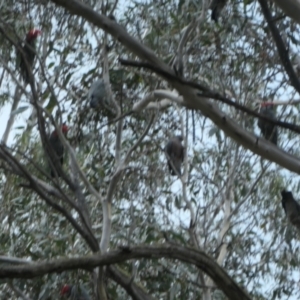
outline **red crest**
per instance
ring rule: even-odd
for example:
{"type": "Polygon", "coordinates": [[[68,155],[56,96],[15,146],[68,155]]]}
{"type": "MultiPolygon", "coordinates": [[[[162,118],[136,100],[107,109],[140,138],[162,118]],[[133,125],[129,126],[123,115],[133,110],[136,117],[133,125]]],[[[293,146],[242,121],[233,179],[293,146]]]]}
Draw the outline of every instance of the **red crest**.
{"type": "Polygon", "coordinates": [[[28,40],[32,40],[37,38],[38,35],[41,35],[42,32],[40,30],[36,29],[31,29],[27,34],[27,35],[26,39],[28,40]]]}
{"type": "Polygon", "coordinates": [[[65,284],[62,288],[60,294],[63,295],[67,294],[69,291],[71,287],[69,285],[65,284]]]}

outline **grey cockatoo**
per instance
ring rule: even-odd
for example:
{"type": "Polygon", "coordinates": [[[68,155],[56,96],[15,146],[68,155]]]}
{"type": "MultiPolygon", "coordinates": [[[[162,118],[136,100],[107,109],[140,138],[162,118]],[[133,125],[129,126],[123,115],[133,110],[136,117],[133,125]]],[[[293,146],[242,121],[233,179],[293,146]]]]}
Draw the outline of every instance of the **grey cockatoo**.
{"type": "Polygon", "coordinates": [[[175,136],[169,140],[165,148],[165,150],[168,162],[168,165],[171,175],[181,175],[181,165],[184,159],[184,148],[181,142],[183,140],[181,136],[175,136]]]}
{"type": "Polygon", "coordinates": [[[282,205],[285,211],[287,217],[291,224],[295,226],[299,231],[300,229],[300,206],[296,200],[294,198],[292,192],[287,191],[283,190],[281,193],[282,197],[282,205]]]}
{"type": "Polygon", "coordinates": [[[217,24],[218,20],[218,19],[227,1],[228,0],[212,0],[211,5],[210,3],[210,8],[212,11],[211,15],[211,19],[214,20],[217,24]]]}
{"type": "Polygon", "coordinates": [[[110,98],[107,91],[105,83],[102,79],[99,79],[92,84],[88,93],[88,100],[92,109],[101,110],[102,113],[109,118],[113,118],[117,115],[116,110],[114,105],[110,99],[110,98]]]}
{"type": "MultiPolygon", "coordinates": [[[[258,119],[258,125],[261,130],[261,132],[265,139],[270,140],[273,144],[277,145],[278,133],[277,126],[267,121],[260,119],[258,119]]],[[[264,115],[274,120],[276,120],[276,115],[274,109],[274,105],[271,103],[261,103],[260,111],[259,112],[264,115]]]]}

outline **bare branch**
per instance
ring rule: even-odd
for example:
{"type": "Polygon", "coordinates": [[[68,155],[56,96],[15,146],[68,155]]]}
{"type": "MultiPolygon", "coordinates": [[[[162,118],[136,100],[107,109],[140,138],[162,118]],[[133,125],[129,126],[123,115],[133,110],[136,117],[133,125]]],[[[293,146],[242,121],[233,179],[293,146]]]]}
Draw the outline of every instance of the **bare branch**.
{"type": "Polygon", "coordinates": [[[113,195],[116,189],[118,181],[121,177],[122,173],[126,166],[129,162],[131,154],[138,146],[142,141],[147,134],[151,126],[154,119],[154,115],[153,114],[144,132],[137,141],[129,150],[124,160],[120,163],[111,179],[107,192],[105,201],[103,201],[103,226],[102,235],[100,243],[100,248],[102,253],[106,252],[108,247],[111,229],[111,206],[113,195]]]}
{"type": "Polygon", "coordinates": [[[199,31],[200,24],[204,22],[208,6],[207,5],[206,0],[202,1],[202,8],[200,16],[196,17],[191,21],[189,25],[185,27],[182,31],[183,35],[179,43],[175,60],[173,64],[173,65],[178,73],[178,75],[182,76],[184,72],[183,53],[184,46],[188,45],[187,44],[188,39],[193,31],[194,31],[197,27],[199,31]]]}
{"type": "Polygon", "coordinates": [[[272,2],[273,2],[277,5],[290,17],[300,24],[300,1],[298,0],[272,0],[272,2]]]}
{"type": "Polygon", "coordinates": [[[78,232],[86,241],[93,250],[96,251],[98,250],[97,242],[93,235],[91,235],[77,223],[77,221],[73,218],[71,213],[63,207],[56,202],[49,198],[44,189],[42,189],[34,179],[19,161],[7,150],[5,146],[0,145],[0,157],[5,160],[14,168],[19,170],[24,178],[29,182],[29,187],[34,190],[37,194],[45,200],[48,205],[58,211],[66,217],[66,218],[78,232]]]}
{"type": "Polygon", "coordinates": [[[107,269],[107,271],[110,277],[117,283],[123,287],[126,291],[131,296],[133,300],[155,300],[152,296],[147,293],[143,287],[137,284],[133,284],[129,276],[129,274],[127,274],[119,268],[115,266],[110,265],[107,269]]]}
{"type": "Polygon", "coordinates": [[[135,144],[130,148],[124,160],[124,165],[127,165],[129,161],[130,157],[133,152],[139,145],[145,137],[149,131],[151,127],[154,120],[154,115],[153,113],[148,124],[146,128],[135,144]]]}
{"type": "Polygon", "coordinates": [[[31,264],[32,262],[28,260],[19,258],[4,256],[1,255],[0,258],[0,263],[17,264],[31,264]]]}
{"type": "Polygon", "coordinates": [[[132,110],[134,112],[139,112],[145,108],[148,104],[150,102],[155,100],[155,97],[154,92],[152,92],[147,95],[140,101],[134,104],[132,110]]]}
{"type": "Polygon", "coordinates": [[[79,181],[78,174],[75,164],[73,159],[70,160],[70,165],[72,172],[72,179],[75,184],[76,188],[74,192],[78,201],[78,207],[82,213],[81,216],[83,219],[82,221],[92,234],[92,226],[90,218],[89,212],[84,195],[83,196],[82,188],[79,181]]]}
{"type": "MultiPolygon", "coordinates": [[[[168,73],[164,71],[158,67],[158,68],[148,63],[124,60],[120,59],[121,63],[125,65],[133,66],[141,68],[143,67],[151,70],[159,74],[169,80],[175,81],[196,89],[197,89],[203,92],[197,92],[197,96],[201,98],[199,99],[204,102],[210,98],[221,101],[221,102],[229,105],[248,114],[259,118],[281,127],[286,128],[297,133],[300,133],[300,126],[299,126],[285,122],[278,121],[263,115],[238,103],[233,101],[226,96],[224,96],[217,92],[210,89],[204,85],[183,79],[178,77],[172,73],[168,73]]],[[[181,104],[191,109],[194,108],[188,104],[187,100],[181,104]]],[[[175,82],[172,83],[175,84],[175,82]]],[[[184,93],[181,94],[184,95],[184,93]]]]}
{"type": "Polygon", "coordinates": [[[171,103],[174,102],[178,104],[183,105],[183,98],[180,96],[175,92],[164,90],[155,90],[147,95],[141,100],[133,105],[132,111],[135,112],[139,112],[145,108],[147,109],[152,108],[158,108],[166,106],[170,106],[171,103]],[[155,100],[155,98],[163,99],[160,103],[152,103],[150,102],[155,100]],[[160,104],[165,100],[166,105],[165,103],[164,105],[160,104]]]}
{"type": "Polygon", "coordinates": [[[297,75],[294,70],[288,55],[288,49],[286,49],[285,45],[277,28],[274,21],[273,22],[272,16],[268,7],[268,4],[266,0],[258,0],[265,18],[268,24],[268,26],[272,34],[281,62],[288,76],[293,87],[300,93],[300,82],[297,75]]]}
{"type": "Polygon", "coordinates": [[[34,263],[30,265],[22,265],[7,267],[3,266],[0,270],[0,278],[32,278],[55,272],[59,273],[63,271],[70,270],[83,269],[88,270],[95,267],[115,264],[124,262],[131,259],[157,259],[159,258],[174,259],[193,265],[199,268],[214,280],[216,284],[230,300],[250,300],[248,293],[238,286],[234,280],[226,273],[224,269],[205,253],[205,252],[173,244],[163,244],[158,246],[148,246],[144,245],[132,247],[123,247],[122,250],[115,250],[101,255],[97,254],[84,257],[65,259],[61,259],[44,262],[34,263]]]}
{"type": "Polygon", "coordinates": [[[19,104],[21,97],[21,92],[18,86],[16,86],[15,91],[14,97],[13,99],[13,103],[11,107],[11,111],[10,114],[4,133],[2,137],[2,142],[6,144],[8,139],[9,134],[13,125],[15,118],[15,114],[12,114],[17,108],[19,104]]]}

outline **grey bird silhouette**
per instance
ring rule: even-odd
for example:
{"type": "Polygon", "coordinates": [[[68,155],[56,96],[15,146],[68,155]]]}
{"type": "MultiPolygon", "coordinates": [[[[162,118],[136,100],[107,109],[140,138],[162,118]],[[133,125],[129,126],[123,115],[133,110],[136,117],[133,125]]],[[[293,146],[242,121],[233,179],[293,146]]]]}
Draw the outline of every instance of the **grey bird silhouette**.
{"type": "Polygon", "coordinates": [[[299,231],[300,229],[300,206],[298,202],[294,199],[292,192],[284,190],[281,192],[282,198],[282,205],[287,217],[291,224],[295,226],[299,231]]]}
{"type": "Polygon", "coordinates": [[[182,139],[183,140],[181,136],[175,136],[169,140],[165,148],[166,155],[167,157],[168,165],[171,175],[175,176],[176,175],[181,175],[181,165],[184,159],[184,148],[181,143],[182,139]]]}

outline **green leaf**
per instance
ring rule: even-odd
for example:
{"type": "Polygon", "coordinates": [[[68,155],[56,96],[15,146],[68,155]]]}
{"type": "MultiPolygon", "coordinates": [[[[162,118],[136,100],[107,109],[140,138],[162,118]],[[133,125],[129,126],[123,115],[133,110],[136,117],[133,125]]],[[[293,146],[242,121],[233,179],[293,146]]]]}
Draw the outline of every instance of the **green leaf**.
{"type": "Polygon", "coordinates": [[[48,65],[48,69],[52,68],[55,64],[56,63],[52,62],[48,65]]]}
{"type": "Polygon", "coordinates": [[[53,110],[53,109],[57,104],[55,97],[51,96],[49,101],[46,107],[46,111],[47,109],[51,114],[53,110]]]}
{"type": "Polygon", "coordinates": [[[30,107],[28,106],[24,106],[20,107],[15,110],[11,112],[11,116],[13,116],[21,113],[25,111],[30,107]]]}

